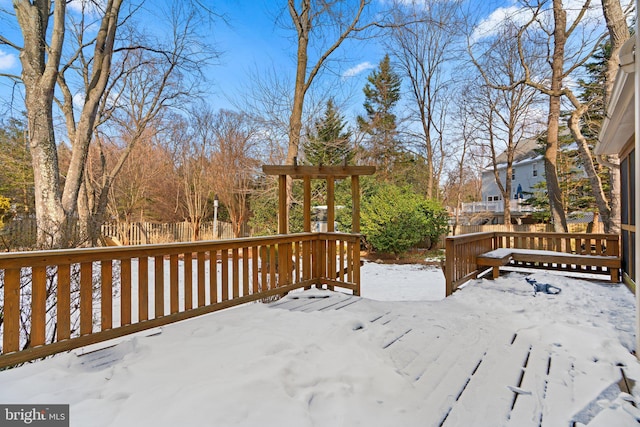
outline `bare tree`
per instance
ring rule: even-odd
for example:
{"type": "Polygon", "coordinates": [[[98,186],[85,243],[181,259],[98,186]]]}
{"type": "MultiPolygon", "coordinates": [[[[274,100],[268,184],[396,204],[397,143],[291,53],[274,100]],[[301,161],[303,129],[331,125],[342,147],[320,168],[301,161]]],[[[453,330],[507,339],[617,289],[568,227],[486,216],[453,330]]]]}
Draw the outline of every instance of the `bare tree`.
{"type": "MultiPolygon", "coordinates": [[[[302,118],[306,94],[314,80],[325,65],[328,59],[348,37],[364,28],[359,26],[363,12],[372,0],[338,1],[310,0],[301,0],[298,5],[295,0],[288,0],[288,10],[297,35],[296,74],[294,85],[293,100],[289,123],[286,163],[293,164],[299,150],[302,127],[302,118]],[[314,46],[320,45],[319,51],[311,56],[309,50],[310,44],[314,46]],[[314,63],[310,64],[310,55],[313,59],[314,63]]],[[[293,200],[292,187],[292,182],[289,178],[287,185],[287,198],[289,206],[293,200]]]]}
{"type": "Polygon", "coordinates": [[[193,240],[198,240],[200,236],[200,227],[203,220],[210,214],[214,193],[212,157],[215,149],[216,136],[212,123],[214,123],[214,113],[207,107],[202,105],[193,109],[188,118],[174,116],[168,137],[174,157],[174,163],[182,188],[180,199],[187,215],[186,220],[191,223],[193,240]]]}
{"type": "Polygon", "coordinates": [[[215,189],[223,205],[227,208],[233,227],[235,237],[241,237],[242,226],[247,222],[249,213],[248,200],[252,192],[253,184],[258,173],[259,161],[257,155],[257,141],[256,137],[257,127],[250,117],[244,114],[226,110],[222,110],[214,115],[212,124],[215,137],[215,150],[212,161],[212,170],[215,189]]]}
{"type": "MultiPolygon", "coordinates": [[[[473,181],[477,182],[481,181],[473,171],[480,169],[481,165],[476,165],[478,168],[469,167],[469,163],[474,163],[474,154],[475,142],[478,133],[477,122],[473,120],[472,112],[476,110],[471,99],[463,96],[460,96],[461,101],[457,106],[457,116],[460,120],[459,125],[459,139],[461,142],[456,151],[455,164],[450,165],[447,182],[446,180],[443,191],[445,198],[444,202],[446,206],[453,207],[454,212],[452,230],[452,234],[456,235],[458,226],[460,222],[460,215],[462,211],[462,205],[464,197],[470,195],[473,200],[480,196],[481,190],[481,186],[474,186],[473,181]]],[[[467,92],[464,87],[463,92],[467,92]]]]}
{"type": "Polygon", "coordinates": [[[311,85],[331,54],[354,32],[359,31],[358,25],[363,12],[371,0],[357,0],[354,5],[349,2],[302,0],[298,6],[295,0],[288,0],[288,10],[297,34],[296,76],[295,80],[293,102],[289,125],[289,144],[287,154],[287,164],[293,164],[293,158],[297,157],[302,126],[302,115],[304,106],[305,96],[311,85]],[[314,41],[314,36],[317,40],[328,39],[328,43],[318,54],[314,64],[309,65],[309,43],[314,41]]]}
{"type": "MultiPolygon", "coordinates": [[[[67,1],[45,2],[33,2],[26,0],[17,0],[12,3],[24,42],[22,47],[0,36],[0,43],[19,50],[22,67],[21,80],[25,88],[27,117],[35,185],[36,216],[39,230],[38,241],[40,246],[64,247],[74,243],[70,241],[72,227],[78,208],[78,196],[85,179],[84,170],[90,143],[100,121],[99,113],[113,79],[119,77],[119,73],[114,73],[114,54],[148,47],[137,44],[131,45],[126,38],[121,41],[117,36],[123,24],[131,20],[140,6],[131,7],[125,15],[121,14],[122,0],[93,1],[81,2],[83,9],[78,20],[67,10],[67,1]],[[63,173],[59,170],[56,137],[54,129],[54,101],[58,104],[65,118],[67,136],[72,150],[68,169],[63,173]],[[75,71],[79,69],[82,97],[74,96],[70,82],[79,79],[75,71]],[[75,37],[69,37],[67,24],[73,25],[75,37]],[[61,99],[55,100],[56,89],[60,89],[61,99]]],[[[176,55],[185,58],[199,49],[191,44],[182,44],[182,51],[167,49],[158,45],[152,50],[175,66],[176,55]],[[194,47],[192,52],[184,51],[185,47],[194,47]]],[[[182,35],[191,34],[193,21],[186,21],[185,27],[175,27],[178,32],[188,28],[182,35]]],[[[186,2],[178,7],[189,7],[186,2]]]]}
{"type": "MultiPolygon", "coordinates": [[[[154,130],[144,135],[131,151],[118,174],[115,178],[110,188],[105,220],[129,223],[136,221],[143,222],[149,220],[171,222],[182,220],[184,216],[177,201],[181,191],[178,178],[174,169],[173,158],[166,148],[157,142],[163,134],[154,130]],[[150,135],[156,134],[155,138],[150,135]]],[[[87,166],[89,175],[93,175],[92,170],[95,167],[101,170],[100,160],[103,154],[107,163],[115,163],[122,155],[123,148],[106,142],[102,144],[102,152],[98,152],[96,145],[90,152],[90,160],[87,166]]],[[[100,141],[97,137],[95,143],[100,141]]]]}
{"type": "Polygon", "coordinates": [[[568,8],[564,7],[561,0],[547,0],[533,2],[523,1],[524,9],[520,14],[527,17],[526,22],[520,25],[516,39],[520,61],[524,71],[524,77],[512,85],[497,87],[501,89],[513,88],[522,84],[528,85],[548,97],[547,140],[545,154],[545,174],[552,219],[555,230],[561,232],[567,230],[562,194],[557,173],[557,160],[559,149],[559,136],[562,101],[563,97],[570,97],[571,90],[566,83],[585,62],[589,60],[603,38],[597,32],[597,26],[588,24],[588,13],[592,8],[591,0],[585,0],[579,8],[573,8],[568,23],[568,8]],[[524,46],[525,41],[533,39],[546,48],[547,52],[543,59],[549,64],[549,76],[539,74],[531,66],[531,60],[539,61],[539,57],[531,56],[524,46]]]}
{"type": "MultiPolygon", "coordinates": [[[[578,151],[585,171],[589,180],[599,213],[601,217],[607,233],[619,233],[621,208],[620,199],[620,178],[619,159],[615,156],[610,156],[606,159],[602,159],[602,163],[609,166],[610,196],[608,201],[603,184],[594,164],[594,158],[590,144],[582,132],[583,118],[593,103],[585,103],[568,88],[564,88],[564,94],[569,100],[574,108],[569,117],[568,124],[571,133],[578,145],[578,151]]],[[[613,86],[619,62],[619,50],[630,35],[625,16],[619,0],[603,0],[602,5],[603,14],[607,25],[610,47],[610,55],[607,60],[602,105],[606,108],[613,86]]]]}
{"type": "Polygon", "coordinates": [[[426,181],[427,197],[432,198],[437,192],[447,153],[444,132],[448,104],[448,92],[451,81],[446,68],[451,65],[456,56],[450,54],[460,31],[460,18],[457,2],[433,2],[427,7],[418,4],[408,5],[399,5],[395,8],[394,21],[395,25],[391,27],[391,37],[387,44],[387,50],[393,52],[401,70],[409,84],[409,94],[411,101],[408,105],[412,117],[418,118],[420,133],[416,135],[422,142],[419,152],[426,158],[426,181]]]}
{"type": "MultiPolygon", "coordinates": [[[[114,66],[111,78],[101,102],[99,111],[100,125],[96,130],[104,139],[116,140],[123,148],[115,162],[103,164],[98,176],[91,177],[85,174],[78,205],[81,228],[92,243],[96,242],[105,213],[110,189],[114,179],[119,173],[131,151],[143,136],[151,137],[150,132],[160,125],[150,126],[167,109],[188,103],[190,99],[197,98],[201,91],[196,81],[202,77],[201,70],[202,64],[206,63],[213,53],[200,42],[202,36],[193,29],[203,24],[196,10],[183,8],[179,5],[169,12],[168,36],[161,51],[144,48],[123,49],[117,57],[118,61],[114,66]]],[[[152,46],[136,28],[126,28],[127,45],[152,46]]],[[[73,123],[72,112],[65,110],[68,123],[73,123]]],[[[66,85],[60,84],[65,92],[69,90],[66,85]]]]}
{"type": "MultiPolygon", "coordinates": [[[[513,25],[505,24],[493,40],[486,41],[482,56],[473,60],[481,77],[476,88],[477,95],[470,96],[475,99],[476,108],[467,113],[476,118],[477,126],[484,134],[478,139],[486,141],[490,154],[490,160],[495,180],[503,200],[504,224],[511,224],[511,214],[510,203],[512,191],[512,176],[515,157],[524,141],[532,137],[538,131],[536,111],[535,107],[539,101],[539,92],[526,85],[516,83],[522,80],[525,73],[519,58],[519,49],[526,49],[531,58],[540,57],[539,49],[535,44],[522,42],[518,45],[511,41],[516,39],[519,30],[513,25]],[[504,168],[499,164],[498,157],[504,157],[504,168]],[[504,179],[499,175],[504,174],[504,179]]],[[[542,70],[542,63],[534,64],[533,59],[529,64],[530,69],[542,70]]],[[[471,87],[466,93],[473,93],[471,87]]]]}

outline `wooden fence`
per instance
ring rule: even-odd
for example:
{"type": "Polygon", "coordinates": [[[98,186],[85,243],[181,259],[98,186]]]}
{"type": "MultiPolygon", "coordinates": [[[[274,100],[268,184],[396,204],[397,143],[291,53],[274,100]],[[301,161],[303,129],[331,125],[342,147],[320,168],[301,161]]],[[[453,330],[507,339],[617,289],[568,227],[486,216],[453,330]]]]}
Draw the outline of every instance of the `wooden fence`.
{"type": "MultiPolygon", "coordinates": [[[[102,225],[101,232],[103,236],[116,237],[123,245],[155,244],[179,242],[188,242],[193,240],[194,230],[192,224],[188,222],[170,223],[161,223],[140,222],[136,223],[107,223],[102,225]]],[[[199,240],[207,240],[230,239],[235,238],[232,223],[218,221],[215,227],[213,221],[201,223],[199,231],[199,240]]],[[[244,225],[241,230],[240,237],[249,237],[252,236],[250,226],[244,225]]]]}
{"type": "MultiPolygon", "coordinates": [[[[543,233],[503,232],[497,231],[466,234],[447,237],[446,242],[446,259],[444,267],[446,282],[446,294],[449,295],[465,282],[491,269],[489,268],[480,270],[476,262],[476,256],[500,248],[511,248],[545,250],[574,254],[605,256],[620,256],[620,236],[615,234],[589,233],[543,233]]],[[[560,265],[555,269],[562,269],[560,265]]]]}
{"type": "MultiPolygon", "coordinates": [[[[193,228],[190,222],[167,223],[135,222],[133,223],[106,223],[101,226],[101,232],[102,236],[114,238],[123,245],[156,244],[179,242],[188,242],[193,240],[193,228]]],[[[19,250],[28,250],[36,247],[37,227],[35,219],[28,218],[23,220],[11,221],[0,233],[0,251],[19,250]]],[[[198,240],[230,239],[235,237],[232,224],[227,222],[218,221],[215,232],[213,221],[201,223],[198,240]]],[[[244,225],[241,230],[241,237],[252,237],[252,230],[248,225],[244,225]]]]}
{"type": "MultiPolygon", "coordinates": [[[[510,225],[500,224],[489,224],[485,225],[457,225],[455,228],[451,225],[449,234],[450,236],[482,232],[514,232],[537,233],[543,232],[546,233],[554,232],[553,224],[523,224],[519,225],[515,224],[510,225]]],[[[568,226],[568,233],[586,233],[588,229],[589,224],[585,223],[570,223],[568,226]]],[[[604,226],[602,222],[595,222],[592,226],[591,233],[601,234],[604,233],[604,226]]]]}
{"type": "Polygon", "coordinates": [[[7,253],[0,255],[0,307],[2,307],[0,368],[12,365],[167,324],[240,304],[269,298],[299,288],[325,285],[331,289],[336,286],[352,290],[356,295],[360,295],[360,236],[356,234],[326,233],[301,233],[268,237],[186,243],[7,253]]]}

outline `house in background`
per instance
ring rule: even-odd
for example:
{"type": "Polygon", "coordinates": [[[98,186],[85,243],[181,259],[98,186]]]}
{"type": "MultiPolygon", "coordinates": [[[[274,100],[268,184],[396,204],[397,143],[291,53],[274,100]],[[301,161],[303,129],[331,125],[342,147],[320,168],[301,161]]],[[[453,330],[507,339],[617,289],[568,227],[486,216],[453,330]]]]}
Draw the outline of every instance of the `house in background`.
{"type": "Polygon", "coordinates": [[[623,279],[629,286],[635,286],[637,278],[638,259],[637,228],[639,213],[637,209],[638,168],[639,164],[637,152],[638,148],[635,143],[635,110],[634,106],[636,89],[634,84],[636,66],[634,58],[635,38],[631,37],[621,49],[620,56],[621,67],[618,71],[607,112],[594,153],[598,155],[616,154],[620,157],[621,181],[621,246],[623,279]]]}
{"type": "MultiPolygon", "coordinates": [[[[535,191],[535,186],[544,180],[544,157],[536,151],[539,147],[538,141],[535,137],[521,142],[515,149],[512,173],[512,185],[510,199],[510,207],[512,218],[516,223],[524,223],[531,222],[533,209],[531,206],[522,203],[535,191]]],[[[499,224],[503,223],[504,215],[504,202],[493,172],[493,164],[484,169],[482,173],[482,202],[462,203],[462,215],[469,224],[480,224],[484,223],[499,224]]],[[[503,186],[506,180],[507,156],[504,152],[497,157],[498,173],[503,186]]]]}

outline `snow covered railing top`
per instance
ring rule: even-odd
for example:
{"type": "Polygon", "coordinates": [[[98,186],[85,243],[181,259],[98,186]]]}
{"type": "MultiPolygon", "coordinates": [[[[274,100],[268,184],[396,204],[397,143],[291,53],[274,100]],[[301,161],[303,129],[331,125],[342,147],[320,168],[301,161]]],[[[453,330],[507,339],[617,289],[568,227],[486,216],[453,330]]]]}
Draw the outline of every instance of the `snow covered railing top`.
{"type": "Polygon", "coordinates": [[[264,301],[298,288],[326,285],[331,289],[335,286],[351,289],[355,295],[360,295],[360,236],[356,234],[328,233],[301,233],[264,237],[185,243],[11,253],[0,254],[0,368],[123,336],[252,301],[264,301]]]}
{"type": "Polygon", "coordinates": [[[461,285],[481,273],[476,261],[478,255],[485,254],[500,248],[509,248],[520,250],[550,251],[555,254],[562,253],[577,255],[588,255],[592,257],[620,257],[620,236],[615,234],[589,233],[537,233],[515,232],[484,232],[454,236],[446,238],[446,261],[444,266],[446,281],[446,294],[450,295],[461,285]]]}
{"type": "MultiPolygon", "coordinates": [[[[500,248],[484,253],[481,256],[488,258],[503,258],[507,256],[515,254],[537,256],[557,256],[560,254],[565,253],[556,251],[535,249],[506,248],[500,248]]],[[[587,257],[591,259],[600,259],[605,260],[616,256],[583,254],[577,253],[579,254],[571,254],[571,255],[587,257]]]]}

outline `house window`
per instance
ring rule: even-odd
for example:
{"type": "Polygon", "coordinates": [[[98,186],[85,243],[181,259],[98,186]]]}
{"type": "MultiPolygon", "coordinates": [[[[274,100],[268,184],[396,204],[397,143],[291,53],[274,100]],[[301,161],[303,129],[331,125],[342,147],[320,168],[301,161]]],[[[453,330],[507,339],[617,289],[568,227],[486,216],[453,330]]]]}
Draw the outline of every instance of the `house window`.
{"type": "Polygon", "coordinates": [[[537,164],[535,163],[533,163],[533,177],[537,177],[538,175],[537,164]]]}
{"type": "Polygon", "coordinates": [[[516,177],[515,171],[514,169],[512,172],[512,180],[515,180],[515,175],[516,177]]]}
{"type": "Polygon", "coordinates": [[[493,195],[495,196],[489,196],[487,197],[487,201],[491,202],[494,201],[499,201],[500,199],[501,198],[497,195],[493,195]]]}

